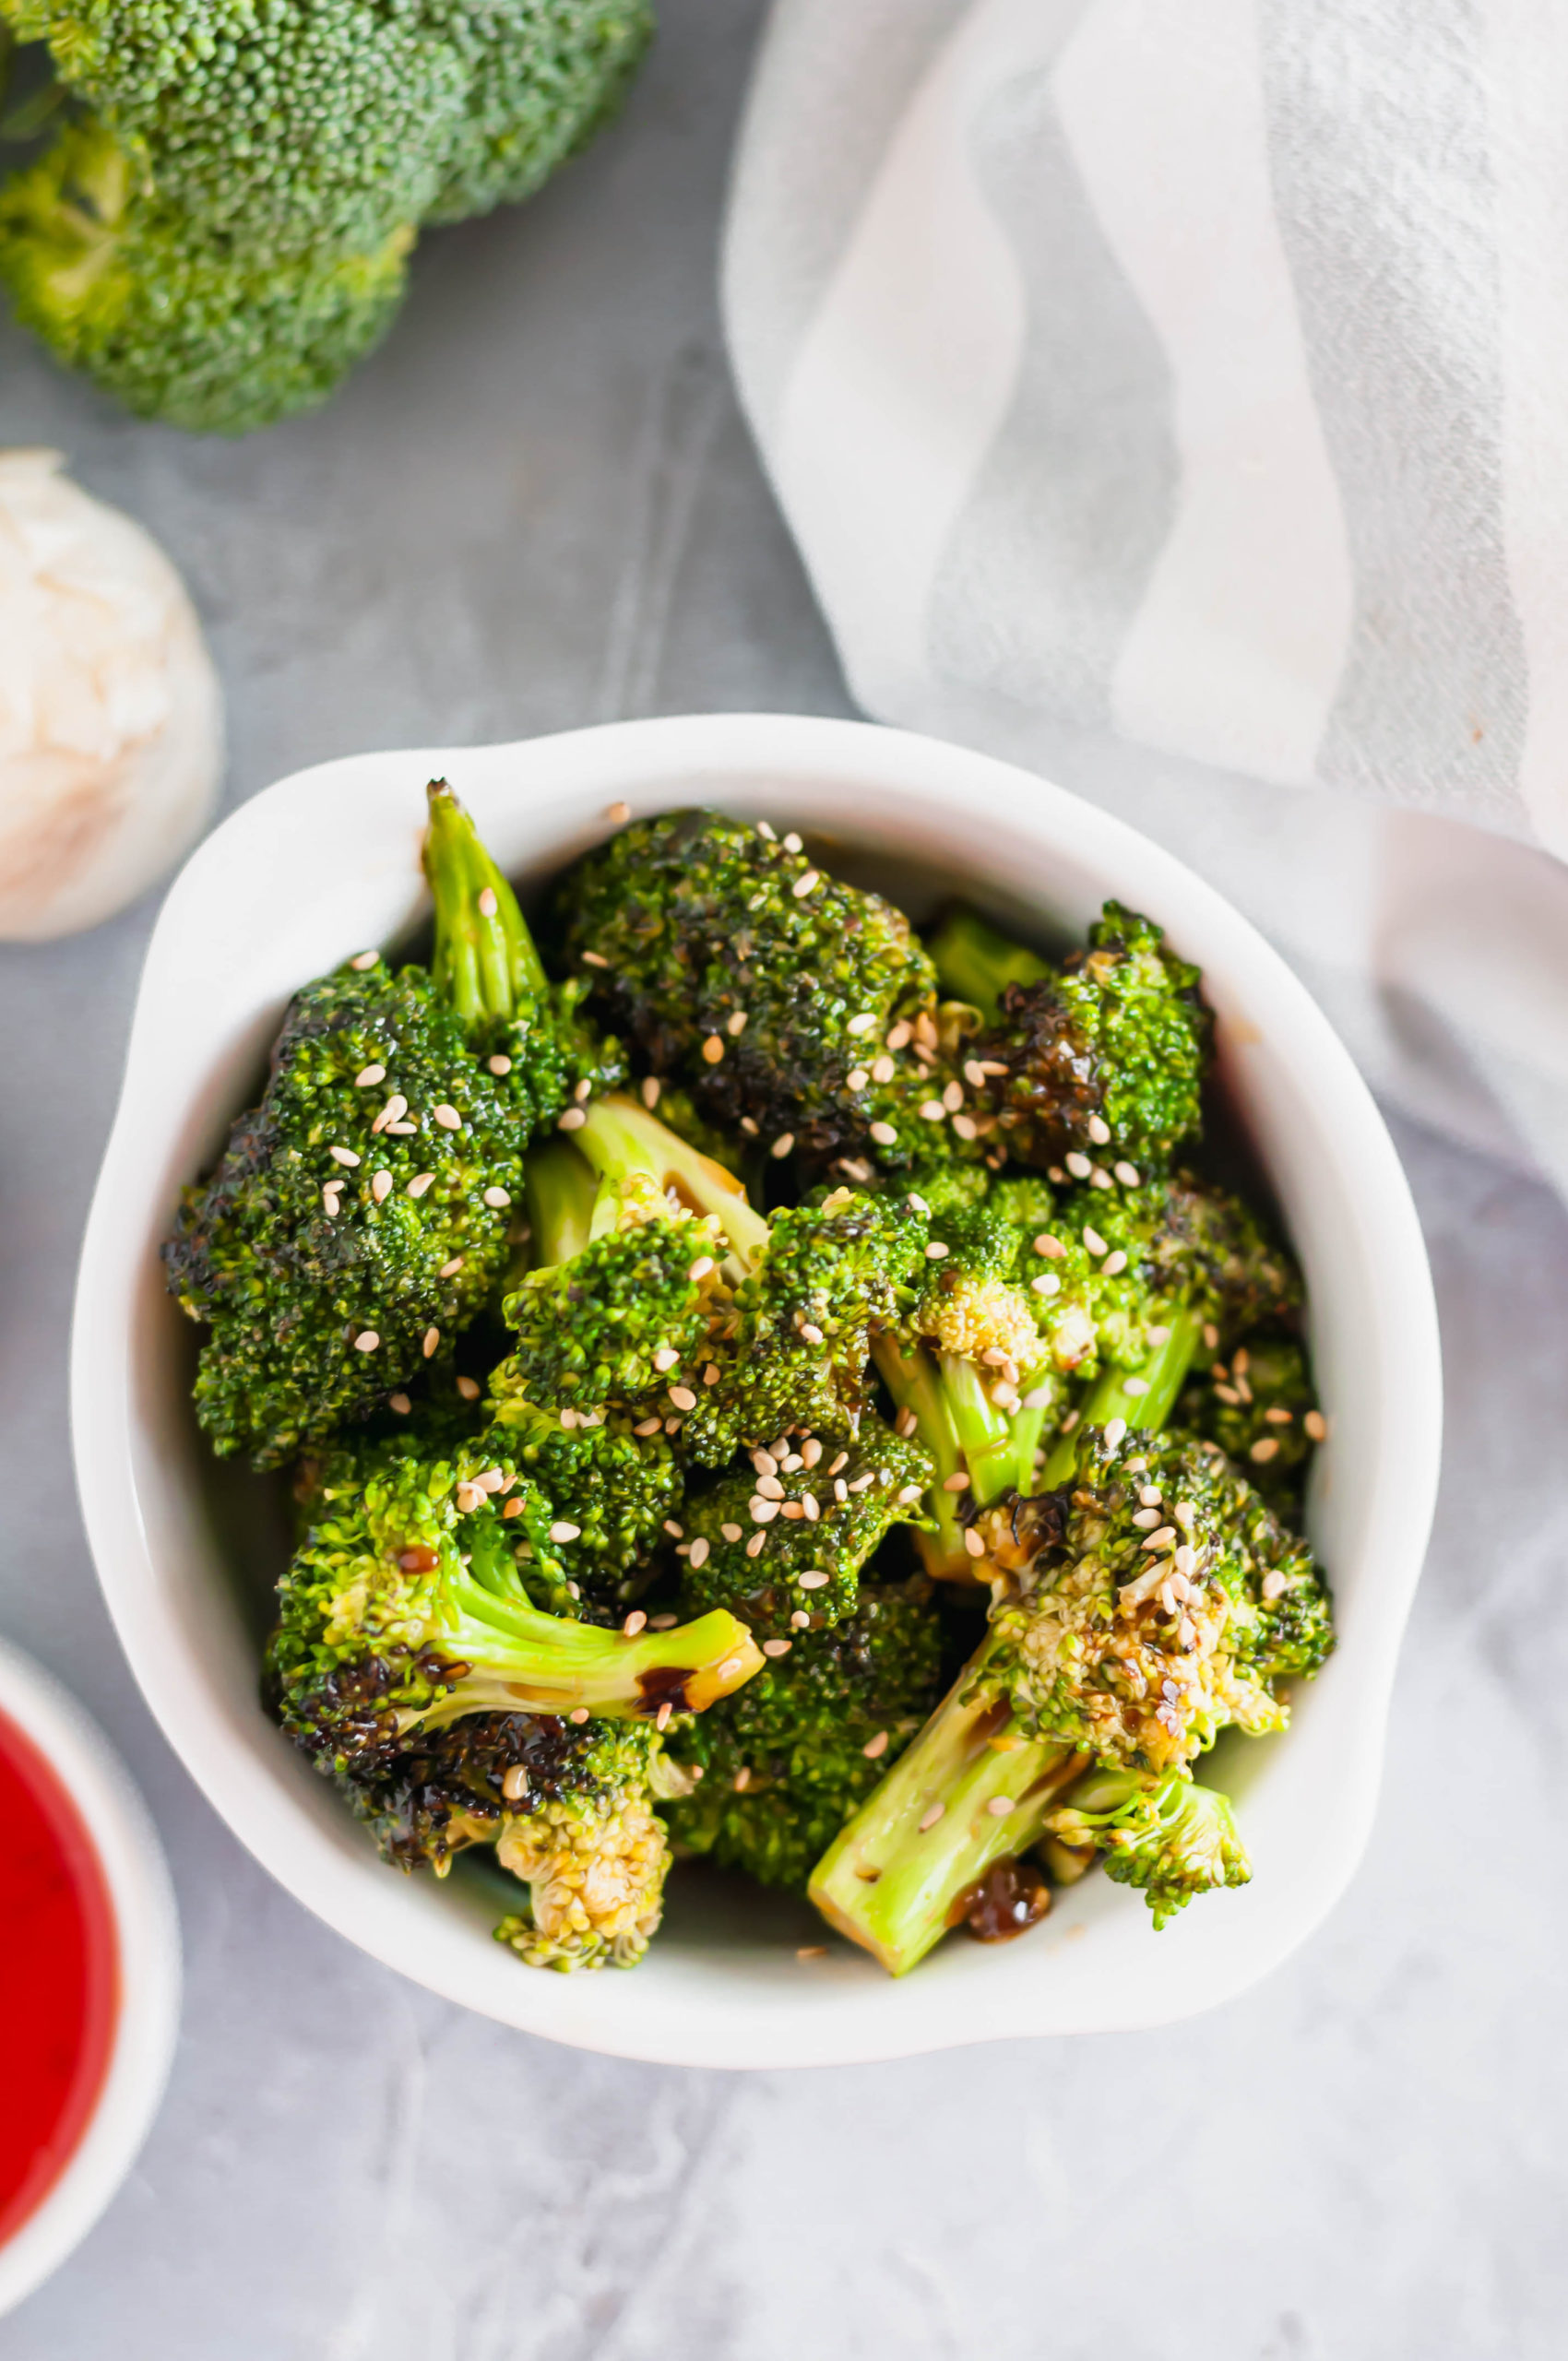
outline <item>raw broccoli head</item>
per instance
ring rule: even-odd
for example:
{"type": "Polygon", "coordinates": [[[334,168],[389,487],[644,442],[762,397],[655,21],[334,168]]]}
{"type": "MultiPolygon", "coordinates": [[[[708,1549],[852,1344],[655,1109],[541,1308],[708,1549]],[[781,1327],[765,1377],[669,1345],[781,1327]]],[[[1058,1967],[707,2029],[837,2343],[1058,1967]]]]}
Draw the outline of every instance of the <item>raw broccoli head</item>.
{"type": "Polygon", "coordinates": [[[640,1435],[624,1413],[545,1411],[526,1400],[503,1394],[493,1405],[493,1446],[543,1490],[553,1505],[557,1527],[575,1526],[573,1536],[552,1544],[552,1553],[588,1609],[622,1611],[646,1587],[646,1569],[666,1548],[666,1526],[678,1516],[685,1479],[673,1445],[661,1430],[640,1435]]]}
{"type": "Polygon", "coordinates": [[[883,899],[836,882],[808,860],[796,839],[700,810],[633,825],[589,856],[564,880],[557,901],[568,962],[589,979],[596,1005],[635,1041],[657,1074],[679,1077],[717,1121],[821,1167],[848,1160],[900,1171],[946,1154],[979,1155],[978,1145],[955,1134],[941,1094],[949,1081],[932,965],[904,915],[883,899]]]}
{"type": "Polygon", "coordinates": [[[1044,1823],[1049,1835],[1073,1848],[1095,1847],[1111,1879],[1143,1892],[1158,1930],[1196,1894],[1249,1882],[1252,1871],[1228,1799],[1218,1792],[1194,1784],[1188,1774],[1174,1769],[1156,1777],[1130,1770],[1097,1767],[1074,1783],[1044,1823]]]}
{"type": "Polygon", "coordinates": [[[1210,1023],[1199,993],[1199,971],[1170,952],[1158,927],[1111,901],[1090,931],[1087,949],[1072,954],[1055,972],[969,913],[954,914],[935,940],[936,961],[944,980],[993,1020],[967,1050],[980,1082],[980,1099],[996,1116],[995,1138],[1012,1158],[1044,1167],[1074,1158],[1088,1168],[1115,1159],[1157,1163],[1201,1128],[1200,1086],[1208,1054],[1210,1023]]]}
{"type": "Polygon", "coordinates": [[[68,125],[41,160],[0,187],[0,277],[18,320],[66,366],[79,370],[134,411],[192,431],[239,434],[319,404],[386,333],[402,300],[414,229],[398,224],[362,252],[313,247],[263,255],[239,251],[221,234],[206,232],[145,187],[137,164],[103,126],[89,119],[68,125]]]}
{"type": "Polygon", "coordinates": [[[979,1519],[989,1561],[1006,1587],[971,1679],[1006,1697],[1020,1726],[1116,1766],[1161,1772],[1188,1765],[1229,1724],[1252,1736],[1284,1727],[1289,1714],[1282,1682],[1315,1672],[1333,1646],[1327,1588],[1306,1544],[1287,1532],[1241,1475],[1215,1448],[1111,1430],[1087,1439],[1072,1489],[1000,1503],[979,1519]]]}
{"type": "Polygon", "coordinates": [[[703,1494],[688,1494],[682,1517],[685,1560],[681,1605],[690,1614],[721,1604],[766,1634],[770,1655],[787,1655],[801,1631],[831,1629],[855,1611],[861,1569],[894,1525],[919,1520],[921,1497],[931,1478],[926,1452],[868,1418],[857,1439],[777,1437],[774,1449],[754,1451],[750,1467],[731,1473],[703,1494]]]}
{"type": "Polygon", "coordinates": [[[323,1769],[362,1777],[408,1746],[410,1733],[481,1713],[670,1718],[664,1708],[698,1710],[760,1667],[760,1655],[734,1618],[719,1612],[686,1629],[624,1634],[543,1612],[534,1604],[515,1560],[517,1549],[562,1580],[551,1536],[557,1521],[549,1501],[507,1462],[470,1444],[450,1457],[426,1457],[417,1432],[394,1442],[339,1450],[319,1465],[306,1535],[279,1588],[280,1620],[267,1655],[267,1687],[282,1726],[323,1769]]]}
{"type": "Polygon", "coordinates": [[[920,1578],[904,1585],[863,1585],[854,1613],[828,1631],[801,1633],[787,1658],[773,1661],[740,1692],[695,1720],[672,1749],[682,1763],[703,1774],[689,1798],[671,1804],[666,1813],[678,1847],[749,1873],[764,1884],[803,1892],[817,1858],[919,1728],[939,1692],[942,1634],[928,1583],[920,1578]]]}
{"type": "Polygon", "coordinates": [[[653,33],[653,12],[640,0],[423,0],[419,20],[450,44],[467,74],[466,99],[456,135],[446,147],[439,188],[422,213],[430,223],[455,221],[529,196],[560,164],[583,147],[616,113],[653,33]]]}
{"type": "Polygon", "coordinates": [[[368,1412],[471,1322],[505,1264],[510,1208],[522,1192],[521,1144],[542,1111],[523,1042],[508,1074],[495,1075],[420,968],[393,971],[378,959],[370,967],[348,965],[298,994],[286,1017],[261,1105],[238,1120],[213,1178],[186,1192],[175,1233],[163,1251],[170,1286],[191,1318],[210,1323],[196,1385],[196,1414],[220,1455],[248,1449],[258,1465],[279,1465],[306,1439],[368,1412]]]}
{"type": "Polygon", "coordinates": [[[1274,1506],[1288,1513],[1299,1508],[1306,1471],[1316,1444],[1325,1430],[1303,1347],[1291,1336],[1267,1334],[1250,1337],[1228,1355],[1204,1353],[1179,1403],[1175,1423],[1183,1430],[1212,1440],[1233,1460],[1246,1467],[1251,1482],[1274,1506]]]}
{"type": "Polygon", "coordinates": [[[359,0],[7,0],[20,32],[48,41],[59,72],[143,169],[163,204],[178,210],[197,232],[220,235],[244,253],[295,256],[307,248],[371,252],[401,225],[416,225],[434,204],[469,101],[469,75],[454,45],[431,30],[417,8],[387,9],[359,0]]]}

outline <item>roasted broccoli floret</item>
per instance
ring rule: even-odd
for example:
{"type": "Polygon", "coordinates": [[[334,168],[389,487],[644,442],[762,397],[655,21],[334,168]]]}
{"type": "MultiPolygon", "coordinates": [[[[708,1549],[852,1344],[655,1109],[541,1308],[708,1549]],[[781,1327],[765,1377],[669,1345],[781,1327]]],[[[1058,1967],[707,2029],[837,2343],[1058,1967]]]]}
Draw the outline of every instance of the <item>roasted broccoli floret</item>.
{"type": "Polygon", "coordinates": [[[942,1631],[927,1581],[919,1578],[901,1585],[862,1585],[854,1612],[829,1631],[801,1631],[786,1658],[775,1658],[744,1689],[695,1719],[672,1748],[682,1764],[703,1774],[687,1799],[668,1806],[666,1815],[677,1847],[746,1872],[762,1883],[803,1892],[815,1861],[920,1727],[938,1694],[942,1631]]]}
{"type": "Polygon", "coordinates": [[[1246,1466],[1253,1485],[1276,1507],[1291,1513],[1299,1508],[1312,1453],[1327,1430],[1317,1404],[1304,1347],[1291,1335],[1250,1335],[1229,1352],[1202,1353],[1176,1407],[1175,1425],[1213,1441],[1232,1459],[1246,1466]]]}
{"type": "Polygon", "coordinates": [[[169,1285],[191,1317],[210,1325],[195,1390],[198,1417],[220,1455],[248,1448],[257,1465],[278,1465],[304,1442],[371,1410],[434,1358],[446,1356],[505,1269],[528,1137],[563,1108],[575,1079],[616,1078],[612,1045],[594,1059],[571,1002],[547,988],[510,889],[483,854],[457,801],[441,786],[433,787],[426,859],[436,902],[435,978],[417,967],[394,971],[374,954],[363,953],[298,995],[286,1017],[261,1105],[239,1120],[213,1178],[188,1192],[164,1255],[169,1285]]]}
{"type": "Polygon", "coordinates": [[[1333,1645],[1328,1595],[1311,1554],[1216,1449],[1111,1429],[1086,1442],[1072,1489],[999,1504],[980,1518],[985,1554],[998,1572],[997,1602],[985,1641],[931,1722],[818,1866],[810,1891],[824,1914],[897,1975],[923,1957],[995,1862],[1038,1843],[1067,1782],[1089,1767],[1182,1775],[1225,1726],[1256,1735],[1286,1726],[1285,1681],[1314,1673],[1333,1645]]]}
{"type": "MultiPolygon", "coordinates": [[[[852,1431],[869,1399],[866,1376],[871,1337],[879,1323],[898,1317],[923,1261],[924,1218],[895,1200],[838,1189],[819,1204],[784,1210],[770,1223],[751,1207],[740,1181],[630,1100],[612,1096],[583,1109],[571,1143],[600,1177],[587,1242],[566,1260],[529,1273],[505,1306],[518,1342],[494,1385],[548,1405],[624,1409],[650,1434],[658,1418],[681,1433],[683,1453],[705,1465],[725,1465],[738,1448],[802,1427],[852,1431]]],[[[575,1182],[552,1152],[549,1169],[529,1181],[537,1240],[580,1237],[583,1217],[575,1182]],[[551,1215],[555,1200],[571,1208],[571,1230],[551,1215]]]]}
{"type": "Polygon", "coordinates": [[[0,186],[0,279],[19,322],[55,354],[137,413],[190,430],[239,433],[318,404],[386,332],[405,293],[412,228],[397,226],[364,249],[301,247],[287,254],[240,252],[223,236],[200,231],[148,188],[135,161],[98,123],[86,119],[68,124],[42,159],[0,186]]]}
{"type": "Polygon", "coordinates": [[[1170,1770],[1160,1775],[1097,1766],[1074,1782],[1043,1823],[1050,1837],[1072,1849],[1094,1848],[1111,1880],[1142,1890],[1158,1930],[1197,1893],[1248,1883],[1252,1872],[1228,1798],[1217,1791],[1194,1783],[1188,1772],[1170,1770]]]}
{"type": "Polygon", "coordinates": [[[681,1604],[689,1614],[721,1604],[769,1636],[766,1644],[770,1655],[787,1654],[797,1632],[837,1626],[856,1609],[861,1571],[895,1525],[916,1520],[930,1475],[930,1460],[919,1446],[900,1440],[877,1421],[867,1421],[857,1438],[776,1438],[778,1448],[754,1451],[750,1467],[731,1473],[705,1492],[689,1494],[683,1509],[685,1564],[681,1604]]]}
{"type": "Polygon", "coordinates": [[[469,1444],[448,1458],[425,1458],[416,1431],[396,1441],[340,1450],[320,1464],[304,1538],[279,1586],[280,1623],[268,1646],[267,1687],[282,1726],[323,1770],[362,1778],[409,1746],[410,1731],[431,1731],[468,1714],[513,1714],[669,1718],[669,1710],[698,1710],[746,1679],[763,1661],[749,1633],[731,1614],[716,1612],[685,1628],[615,1632],[542,1611],[531,1598],[516,1557],[521,1548],[531,1567],[553,1558],[552,1504],[507,1462],[469,1444]]]}
{"type": "Polygon", "coordinates": [[[1200,1086],[1208,1053],[1209,1024],[1199,992],[1199,970],[1175,957],[1152,922],[1111,901],[1090,931],[1088,948],[1070,955],[1056,971],[967,910],[954,911],[933,939],[932,955],[943,987],[980,1009],[989,1024],[968,1049],[984,1105],[996,1114],[996,1140],[1013,1159],[1040,1166],[1082,1164],[1082,1178],[1113,1159],[1160,1162],[1201,1128],[1200,1086]]]}
{"type": "Polygon", "coordinates": [[[590,984],[595,1004],[634,1040],[657,1075],[680,1078],[718,1122],[760,1139],[779,1157],[795,1152],[811,1167],[847,1169],[846,1177],[864,1180],[875,1166],[899,1172],[944,1155],[980,1154],[960,1083],[952,1110],[943,1102],[957,1038],[956,1013],[938,1008],[932,966],[904,914],[881,898],[834,881],[805,856],[799,838],[697,810],[645,821],[624,829],[568,873],[557,903],[568,961],[590,984]]]}
{"type": "Polygon", "coordinates": [[[660,1430],[642,1436],[624,1412],[545,1411],[519,1397],[496,1401],[491,1433],[494,1447],[542,1489],[557,1511],[552,1552],[563,1570],[568,1599],[584,1602],[584,1611],[619,1614],[644,1592],[656,1556],[664,1550],[683,1497],[685,1475],[670,1439],[660,1430]]]}

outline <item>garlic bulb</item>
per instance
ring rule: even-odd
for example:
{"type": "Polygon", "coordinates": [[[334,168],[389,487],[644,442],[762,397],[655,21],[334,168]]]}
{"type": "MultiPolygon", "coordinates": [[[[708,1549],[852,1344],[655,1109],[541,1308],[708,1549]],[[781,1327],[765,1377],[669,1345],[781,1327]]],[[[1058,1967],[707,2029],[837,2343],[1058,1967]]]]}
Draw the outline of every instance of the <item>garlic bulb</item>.
{"type": "Polygon", "coordinates": [[[199,834],[214,801],[222,762],[221,693],[190,600],[173,566],[155,542],[125,516],[91,499],[63,475],[60,455],[42,450],[0,450],[0,938],[43,940],[94,925],[133,900],[175,861],[199,834]]]}

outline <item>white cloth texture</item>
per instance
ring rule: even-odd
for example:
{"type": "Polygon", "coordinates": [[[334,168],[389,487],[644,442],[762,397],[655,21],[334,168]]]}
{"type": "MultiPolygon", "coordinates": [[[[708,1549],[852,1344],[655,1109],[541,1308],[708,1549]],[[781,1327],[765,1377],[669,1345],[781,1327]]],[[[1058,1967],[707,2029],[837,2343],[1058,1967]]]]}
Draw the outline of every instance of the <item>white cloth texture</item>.
{"type": "Polygon", "coordinates": [[[1251,914],[1312,987],[1376,1086],[1419,1118],[1568,1185],[1568,12],[1551,0],[778,0],[760,53],[736,164],[724,259],[725,321],[743,403],[860,703],[873,716],[1008,755],[1111,807],[1179,852],[1251,914]]]}

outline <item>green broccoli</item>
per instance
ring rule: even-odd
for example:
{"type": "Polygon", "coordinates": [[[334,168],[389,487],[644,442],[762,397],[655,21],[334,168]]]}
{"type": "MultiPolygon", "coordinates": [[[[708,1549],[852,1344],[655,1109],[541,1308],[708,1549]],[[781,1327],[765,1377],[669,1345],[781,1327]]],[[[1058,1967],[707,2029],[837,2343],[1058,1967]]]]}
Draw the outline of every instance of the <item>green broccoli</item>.
{"type": "Polygon", "coordinates": [[[1187,1771],[1171,1770],[1158,1775],[1100,1765],[1076,1779],[1045,1818],[1047,1835],[1072,1849],[1094,1849],[1112,1880],[1144,1892],[1158,1930],[1197,1893],[1248,1883],[1252,1872],[1227,1798],[1217,1791],[1195,1784],[1187,1771]]]}
{"type": "Polygon", "coordinates": [[[1298,1510],[1313,1453],[1327,1429],[1317,1404],[1304,1347],[1289,1335],[1251,1334],[1228,1353],[1201,1354],[1177,1406],[1174,1423],[1183,1430],[1215,1441],[1233,1460],[1245,1465],[1253,1486],[1277,1509],[1298,1510]]]}
{"type": "Polygon", "coordinates": [[[289,1009],[261,1105],[240,1119],[212,1180],[186,1192],[175,1234],[163,1249],[169,1284],[189,1316],[210,1325],[196,1383],[197,1414],[220,1455],[248,1447],[257,1465],[279,1465],[304,1442],[371,1410],[449,1345],[476,1314],[505,1266],[511,1208],[522,1191],[522,1149],[534,1130],[559,1115],[571,1091],[618,1078],[612,1045],[596,1051],[577,1028],[571,987],[558,996],[543,985],[512,892],[479,848],[468,818],[444,784],[433,786],[426,860],[436,904],[435,978],[414,967],[397,972],[368,952],[302,991],[289,1009]]]}
{"type": "Polygon", "coordinates": [[[938,1694],[942,1631],[927,1581],[919,1578],[901,1585],[862,1585],[853,1614],[829,1631],[802,1632],[787,1660],[774,1659],[752,1681],[695,1720],[671,1749],[682,1765],[703,1775],[688,1797],[665,1808],[676,1847],[745,1871],[762,1883],[803,1892],[815,1861],[920,1727],[938,1694]]]}
{"type": "Polygon", "coordinates": [[[647,42],[652,18],[643,0],[0,0],[0,16],[24,42],[43,42],[75,115],[52,151],[0,197],[0,271],[22,320],[63,360],[141,412],[194,430],[241,433],[319,402],[388,326],[402,292],[407,257],[420,229],[527,196],[613,113],[647,42]]]}
{"type": "Polygon", "coordinates": [[[65,365],[78,369],[136,412],[189,429],[239,433],[320,402],[384,335],[402,300],[413,231],[399,225],[367,250],[304,249],[289,255],[240,254],[224,238],[200,233],[146,188],[134,163],[101,127],[89,119],[68,124],[40,160],[0,186],[0,276],[20,324],[38,336],[65,365]]]}
{"type": "Polygon", "coordinates": [[[982,1095],[997,1117],[997,1139],[1016,1160],[1045,1167],[1060,1162],[1082,1178],[1111,1160],[1158,1163],[1201,1129],[1200,1086],[1208,1054],[1209,1021],[1199,994],[1199,970],[1175,958],[1152,922],[1111,901],[1090,931],[1088,949],[1071,954],[1057,972],[965,909],[951,913],[932,942],[932,955],[941,981],[990,1020],[968,1051],[982,1095]]]}
{"type": "Polygon", "coordinates": [[[557,898],[566,958],[589,985],[595,1004],[627,1033],[659,1076],[682,1080],[714,1121],[815,1167],[837,1166],[850,1179],[865,1180],[875,1164],[897,1172],[945,1154],[979,1157],[973,1122],[962,1113],[955,1126],[942,1095],[950,1079],[951,1013],[937,1007],[934,970],[905,915],[885,900],[835,881],[806,858],[799,839],[696,809],[638,823],[623,830],[569,872],[557,898]]]}
{"type": "MultiPolygon", "coordinates": [[[[1306,1544],[1286,1531],[1240,1474],[1212,1447],[1118,1431],[1119,1423],[1084,1443],[1074,1489],[1001,1503],[981,1514],[982,1547],[997,1574],[996,1603],[986,1639],[926,1727],[823,1858],[810,1892],[829,1920],[899,1975],[923,1957],[996,1862],[1039,1843],[1069,1783],[1089,1768],[1184,1776],[1223,1726],[1259,1736],[1287,1724],[1286,1682],[1315,1673],[1333,1645],[1328,1594],[1306,1544]]],[[[1210,1853],[1234,1882],[1245,1873],[1244,1857],[1221,1845],[1210,1853]]],[[[1155,1906],[1167,1912],[1174,1870],[1146,1879],[1155,1906]]]]}
{"type": "Polygon", "coordinates": [[[358,1781],[374,1777],[410,1747],[410,1732],[430,1733],[466,1716],[517,1713],[589,1719],[647,1716],[662,1728],[675,1709],[699,1711],[758,1670],[763,1659],[743,1625],[719,1610],[686,1627],[612,1631],[542,1611],[531,1598],[517,1553],[531,1567],[552,1560],[558,1520],[548,1499],[485,1444],[431,1458],[415,1430],[393,1442],[341,1448],[321,1462],[310,1497],[306,1534],[279,1587],[280,1620],[268,1645],[267,1688],[282,1727],[324,1772],[358,1781]]]}
{"type": "Polygon", "coordinates": [[[583,1602],[576,1611],[592,1619],[620,1614],[647,1589],[651,1561],[664,1549],[680,1511],[685,1475],[671,1441],[660,1430],[641,1436],[624,1413],[547,1411],[517,1396],[495,1401],[489,1433],[497,1453],[509,1459],[551,1499],[575,1530],[552,1545],[564,1577],[567,1599],[583,1602]]]}
{"type": "Polygon", "coordinates": [[[690,1614],[722,1604],[770,1636],[763,1643],[770,1657],[788,1654],[798,1632],[835,1627],[856,1610],[861,1572],[894,1525],[917,1520],[923,1491],[930,1480],[930,1462],[924,1451],[868,1418],[857,1438],[783,1437],[752,1453],[750,1468],[730,1473],[703,1493],[689,1493],[683,1507],[682,1606],[690,1614]]]}

